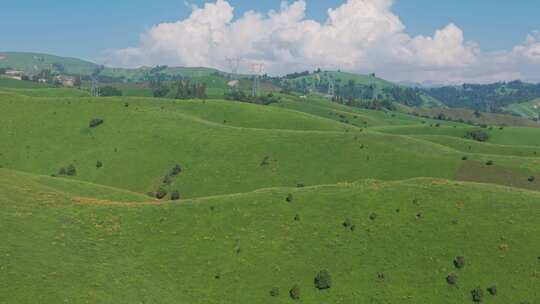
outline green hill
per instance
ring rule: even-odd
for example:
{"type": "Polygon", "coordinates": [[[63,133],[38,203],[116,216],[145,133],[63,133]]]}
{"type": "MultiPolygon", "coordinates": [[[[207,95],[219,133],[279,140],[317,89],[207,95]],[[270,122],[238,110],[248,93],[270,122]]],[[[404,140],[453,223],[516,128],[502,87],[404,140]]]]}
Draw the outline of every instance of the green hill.
{"type": "Polygon", "coordinates": [[[536,242],[540,229],[537,223],[539,193],[501,187],[427,179],[392,182],[368,181],[311,187],[300,189],[274,188],[249,193],[188,200],[180,204],[126,203],[72,197],[55,189],[36,184],[31,176],[0,170],[0,231],[9,232],[3,235],[1,244],[0,301],[10,303],[55,303],[59,300],[75,303],[99,302],[112,303],[155,302],[158,297],[160,303],[290,303],[289,289],[299,286],[301,303],[472,303],[471,291],[478,287],[483,290],[485,301],[491,303],[512,303],[539,300],[538,283],[540,243],[536,242]],[[331,275],[331,289],[318,291],[315,287],[314,277],[323,268],[331,275]],[[457,270],[453,261],[458,256],[464,256],[466,266],[457,270]],[[447,278],[451,273],[457,277],[457,285],[448,285],[447,278]],[[485,288],[497,286],[497,296],[490,296],[485,288]],[[272,289],[278,291],[274,298],[269,294],[272,289]],[[290,193],[292,202],[284,200],[290,193]]]}
{"type": "Polygon", "coordinates": [[[92,73],[98,66],[97,64],[74,58],[63,57],[45,54],[31,53],[7,52],[0,52],[0,56],[4,59],[0,59],[0,68],[9,68],[22,71],[28,75],[34,75],[43,70],[49,70],[57,72],[70,74],[91,75],[92,73]]]}
{"type": "MultiPolygon", "coordinates": [[[[216,99],[179,100],[147,97],[89,97],[84,90],[51,87],[22,81],[0,81],[0,246],[0,303],[293,303],[288,291],[298,285],[302,303],[472,303],[471,290],[481,287],[485,303],[515,303],[540,301],[539,225],[540,209],[540,128],[516,127],[478,127],[456,122],[435,120],[394,111],[353,108],[321,97],[275,94],[282,99],[267,106],[216,99]],[[331,289],[317,290],[313,280],[320,270],[327,270],[331,277],[331,289]],[[468,132],[484,132],[483,142],[466,138],[468,132]],[[457,269],[453,259],[463,255],[466,266],[457,269]],[[496,285],[497,296],[490,295],[486,288],[496,285]],[[449,274],[457,280],[453,285],[447,282],[449,274]],[[180,200],[172,197],[177,190],[180,200]]],[[[124,84],[123,90],[145,90],[132,84],[124,84]]]]}
{"type": "Polygon", "coordinates": [[[334,84],[335,94],[343,98],[357,98],[363,100],[379,99],[380,100],[388,100],[396,102],[415,106],[430,107],[437,106],[444,107],[444,105],[432,97],[416,89],[406,87],[378,78],[375,74],[365,75],[339,71],[322,71],[311,73],[307,72],[289,75],[285,76],[281,86],[293,88],[291,89],[308,94],[314,93],[321,94],[327,94],[329,89],[330,83],[334,84]]]}
{"type": "Polygon", "coordinates": [[[532,101],[523,103],[515,103],[511,104],[506,107],[505,106],[505,110],[513,114],[518,115],[525,118],[538,120],[540,116],[540,108],[539,110],[540,99],[537,99],[532,101]]]}

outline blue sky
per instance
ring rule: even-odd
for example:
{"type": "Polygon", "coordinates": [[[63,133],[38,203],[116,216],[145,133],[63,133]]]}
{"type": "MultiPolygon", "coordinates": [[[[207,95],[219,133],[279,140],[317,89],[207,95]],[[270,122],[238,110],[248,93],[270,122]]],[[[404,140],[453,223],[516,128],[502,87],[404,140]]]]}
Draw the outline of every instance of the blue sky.
{"type": "MultiPolygon", "coordinates": [[[[84,1],[62,0],[2,0],[0,12],[0,51],[29,51],[44,52],[92,59],[103,49],[137,46],[141,32],[153,25],[167,21],[175,21],[187,17],[190,12],[182,0],[102,0],[84,1]]],[[[411,35],[432,35],[434,31],[452,22],[458,25],[465,32],[465,39],[478,42],[485,51],[508,49],[524,40],[528,32],[540,29],[540,2],[535,0],[506,1],[501,0],[396,0],[392,11],[399,16],[411,35]]],[[[279,9],[280,0],[231,0],[230,2],[236,9],[235,14],[239,15],[245,11],[252,9],[265,12],[271,9],[279,9]]],[[[327,9],[342,4],[344,0],[307,0],[307,17],[321,21],[326,19],[327,9]]],[[[189,1],[200,5],[206,1],[189,1]]]]}

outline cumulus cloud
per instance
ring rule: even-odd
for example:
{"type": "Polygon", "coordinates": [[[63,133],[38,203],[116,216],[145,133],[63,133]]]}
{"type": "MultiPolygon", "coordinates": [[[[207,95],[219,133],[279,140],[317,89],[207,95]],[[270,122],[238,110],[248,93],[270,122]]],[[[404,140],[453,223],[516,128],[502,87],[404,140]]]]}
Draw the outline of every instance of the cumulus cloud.
{"type": "Polygon", "coordinates": [[[482,52],[477,44],[465,41],[463,31],[454,23],[438,30],[431,36],[410,36],[399,17],[391,11],[393,0],[348,0],[339,7],[328,10],[327,20],[322,23],[306,18],[306,0],[298,0],[291,3],[283,1],[279,10],[265,13],[249,11],[235,19],[232,5],[225,0],[217,0],[200,7],[193,6],[190,16],[183,20],[155,25],[141,35],[140,45],[136,47],[107,51],[105,55],[108,61],[120,66],[134,66],[163,64],[185,66],[204,66],[228,70],[227,58],[243,58],[243,72],[248,72],[251,63],[264,63],[266,72],[273,75],[309,69],[340,69],[363,73],[375,72],[391,80],[416,81],[430,80],[440,82],[485,82],[521,78],[527,80],[540,80],[540,73],[536,71],[540,64],[540,33],[534,32],[529,35],[524,43],[508,51],[489,53],[482,52]]]}

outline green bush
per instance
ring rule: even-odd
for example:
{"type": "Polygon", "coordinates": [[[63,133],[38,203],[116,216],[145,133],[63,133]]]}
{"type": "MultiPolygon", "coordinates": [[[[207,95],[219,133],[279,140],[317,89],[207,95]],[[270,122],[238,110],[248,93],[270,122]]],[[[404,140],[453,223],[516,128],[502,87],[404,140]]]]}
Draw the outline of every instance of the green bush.
{"type": "Polygon", "coordinates": [[[494,285],[489,287],[488,286],[487,291],[488,291],[490,295],[495,296],[497,293],[497,287],[494,285]]]}
{"type": "Polygon", "coordinates": [[[176,201],[180,199],[180,195],[179,191],[176,190],[172,192],[171,195],[171,199],[172,201],[176,201]]]}
{"type": "Polygon", "coordinates": [[[471,291],[472,300],[475,302],[482,302],[483,298],[483,293],[482,289],[478,287],[471,291]]]}
{"type": "Polygon", "coordinates": [[[98,168],[98,169],[103,167],[103,165],[102,161],[99,161],[99,159],[96,163],[96,168],[98,168]]]}
{"type": "Polygon", "coordinates": [[[160,187],[155,193],[155,197],[159,199],[163,199],[168,193],[166,189],[160,187]]]}
{"type": "Polygon", "coordinates": [[[286,201],[290,203],[291,202],[293,201],[293,195],[292,194],[288,194],[286,198],[286,201]]]}
{"type": "Polygon", "coordinates": [[[90,128],[94,128],[104,123],[104,120],[103,119],[95,118],[90,121],[89,126],[90,128]]]}
{"type": "Polygon", "coordinates": [[[110,86],[99,87],[99,95],[102,96],[106,97],[109,96],[123,96],[122,91],[121,91],[117,88],[110,86]]]}
{"type": "Polygon", "coordinates": [[[328,289],[331,288],[332,284],[331,277],[328,271],[326,270],[321,270],[316,276],[314,280],[315,287],[320,290],[328,289]]]}
{"type": "Polygon", "coordinates": [[[272,288],[270,291],[270,296],[275,297],[279,296],[280,293],[279,288],[272,288]]]}
{"type": "Polygon", "coordinates": [[[455,285],[457,282],[457,275],[453,274],[449,274],[446,279],[447,283],[451,285],[455,285]]]}
{"type": "Polygon", "coordinates": [[[487,166],[491,166],[495,163],[491,160],[488,160],[486,163],[487,166]]]}
{"type": "Polygon", "coordinates": [[[77,175],[77,171],[74,165],[72,164],[71,164],[67,167],[66,171],[66,175],[71,176],[75,176],[77,175]]]}
{"type": "Polygon", "coordinates": [[[462,256],[457,256],[454,260],[454,266],[459,269],[464,268],[465,264],[465,258],[462,256]]]}
{"type": "Polygon", "coordinates": [[[291,298],[291,299],[295,300],[299,300],[300,298],[300,290],[299,286],[295,285],[290,289],[289,294],[291,298]]]}
{"type": "Polygon", "coordinates": [[[466,133],[464,137],[467,139],[476,140],[474,141],[484,142],[488,141],[489,137],[489,134],[481,130],[476,130],[472,131],[469,131],[466,133]]]}
{"type": "Polygon", "coordinates": [[[67,171],[66,168],[63,167],[59,169],[58,175],[67,175],[67,171]]]}
{"type": "Polygon", "coordinates": [[[529,182],[534,182],[535,181],[535,177],[534,176],[530,176],[528,179],[529,182]]]}

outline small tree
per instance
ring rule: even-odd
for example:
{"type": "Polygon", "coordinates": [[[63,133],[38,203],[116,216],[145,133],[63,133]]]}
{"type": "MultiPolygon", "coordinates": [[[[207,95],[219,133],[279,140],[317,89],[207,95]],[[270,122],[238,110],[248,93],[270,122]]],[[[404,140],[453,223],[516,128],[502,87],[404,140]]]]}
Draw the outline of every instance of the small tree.
{"type": "Polygon", "coordinates": [[[94,128],[104,123],[104,120],[103,119],[95,118],[90,121],[89,126],[90,128],[94,128]]]}
{"type": "Polygon", "coordinates": [[[479,287],[471,291],[472,299],[475,302],[482,302],[483,298],[483,292],[481,288],[479,287]]]}
{"type": "Polygon", "coordinates": [[[111,86],[105,86],[99,88],[100,96],[105,96],[103,97],[112,96],[121,96],[124,94],[118,88],[111,86]]]}
{"type": "Polygon", "coordinates": [[[67,167],[66,174],[69,176],[75,176],[77,175],[77,171],[74,165],[72,164],[71,164],[67,167]]]}
{"type": "Polygon", "coordinates": [[[293,201],[293,195],[292,194],[288,194],[286,198],[286,201],[290,203],[293,201]]]}
{"type": "Polygon", "coordinates": [[[493,296],[495,296],[497,293],[497,287],[494,285],[489,287],[488,286],[487,291],[493,296]]]}
{"type": "Polygon", "coordinates": [[[295,285],[296,286],[293,286],[289,292],[291,299],[295,300],[299,300],[300,298],[300,290],[299,286],[295,285]]]}
{"type": "Polygon", "coordinates": [[[163,199],[168,193],[166,189],[160,187],[156,192],[155,194],[156,198],[161,199],[163,199]]]}
{"type": "Polygon", "coordinates": [[[176,201],[180,199],[180,195],[179,191],[176,190],[172,192],[171,195],[171,199],[172,201],[176,201]]]}
{"type": "Polygon", "coordinates": [[[457,275],[453,274],[449,274],[446,279],[447,283],[451,285],[455,285],[457,282],[457,275]]]}
{"type": "Polygon", "coordinates": [[[279,296],[280,293],[279,288],[272,288],[270,291],[270,296],[275,297],[279,296]]]}
{"type": "Polygon", "coordinates": [[[98,168],[98,169],[103,167],[103,165],[102,161],[98,160],[96,163],[96,168],[98,168]]]}
{"type": "Polygon", "coordinates": [[[454,266],[459,269],[464,268],[465,264],[465,258],[462,256],[457,256],[454,260],[454,266]]]}
{"type": "Polygon", "coordinates": [[[321,270],[316,276],[314,280],[315,287],[320,290],[328,289],[330,288],[332,284],[331,277],[328,271],[326,270],[321,270]]]}

